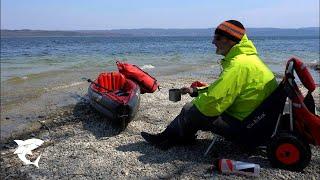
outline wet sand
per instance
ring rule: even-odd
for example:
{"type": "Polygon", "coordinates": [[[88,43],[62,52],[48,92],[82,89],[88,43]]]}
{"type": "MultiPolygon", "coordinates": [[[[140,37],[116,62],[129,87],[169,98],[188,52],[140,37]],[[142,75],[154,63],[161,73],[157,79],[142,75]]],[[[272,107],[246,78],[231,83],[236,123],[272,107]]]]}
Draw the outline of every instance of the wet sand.
{"type": "MultiPolygon", "coordinates": [[[[33,109],[34,115],[33,127],[27,130],[23,128],[23,133],[16,133],[14,138],[25,140],[33,137],[42,139],[46,142],[29,157],[32,161],[41,153],[39,169],[33,166],[25,166],[13,152],[17,146],[11,138],[3,139],[1,146],[1,179],[117,179],[211,179],[215,178],[222,179],[246,179],[246,176],[234,175],[221,175],[212,170],[213,161],[218,158],[226,158],[259,164],[262,168],[259,178],[266,179],[320,179],[320,148],[311,146],[313,155],[310,164],[302,173],[271,168],[264,152],[260,150],[250,153],[231,143],[222,139],[218,141],[213,150],[207,157],[202,156],[214,135],[207,132],[199,132],[197,142],[189,146],[180,146],[164,151],[158,149],[146,143],[140,135],[141,130],[154,133],[161,132],[166,126],[179,112],[185,103],[191,101],[191,97],[183,96],[182,101],[175,103],[168,101],[168,89],[180,87],[187,85],[196,80],[209,81],[208,75],[195,78],[191,76],[187,77],[164,76],[158,79],[163,89],[152,94],[141,95],[141,102],[138,114],[125,131],[119,133],[118,129],[115,124],[107,120],[89,106],[86,97],[87,84],[78,84],[74,86],[57,89],[46,93],[42,98],[48,102],[43,110],[33,109]],[[58,104],[62,100],[67,103],[58,104]]],[[[319,86],[314,94],[319,110],[319,86]]],[[[27,110],[31,104],[20,107],[23,111],[27,110]]]]}

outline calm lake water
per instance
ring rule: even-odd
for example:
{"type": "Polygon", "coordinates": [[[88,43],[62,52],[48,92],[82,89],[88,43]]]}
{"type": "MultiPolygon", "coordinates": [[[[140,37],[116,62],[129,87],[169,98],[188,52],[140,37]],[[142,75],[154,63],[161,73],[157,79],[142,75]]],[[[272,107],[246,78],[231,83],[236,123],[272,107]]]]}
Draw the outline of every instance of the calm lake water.
{"type": "MultiPolygon", "coordinates": [[[[201,66],[211,64],[216,64],[216,61],[222,57],[215,55],[215,48],[211,43],[211,37],[114,37],[110,38],[98,37],[31,37],[26,38],[1,38],[1,81],[5,81],[14,78],[21,78],[26,80],[36,74],[40,76],[40,73],[46,73],[52,71],[69,70],[82,70],[86,71],[92,69],[100,68],[108,70],[113,70],[115,59],[121,59],[140,66],[147,65],[151,65],[159,70],[173,67],[182,69],[186,66],[201,66]]],[[[287,59],[291,56],[296,56],[301,58],[308,64],[314,64],[319,62],[319,37],[313,37],[308,36],[304,37],[251,37],[265,63],[269,65],[275,73],[282,73],[287,59]]]]}

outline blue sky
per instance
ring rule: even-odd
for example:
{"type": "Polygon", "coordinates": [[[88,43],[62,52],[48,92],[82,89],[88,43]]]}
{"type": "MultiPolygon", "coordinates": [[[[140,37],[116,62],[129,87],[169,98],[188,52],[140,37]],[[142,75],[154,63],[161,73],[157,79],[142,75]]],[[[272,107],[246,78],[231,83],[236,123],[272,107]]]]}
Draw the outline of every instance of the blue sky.
{"type": "Polygon", "coordinates": [[[53,0],[1,0],[1,29],[30,29],[53,30],[93,30],[116,29],[149,28],[207,28],[216,27],[220,22],[230,19],[236,19],[240,21],[247,27],[267,27],[288,28],[311,27],[319,27],[319,0],[225,0],[156,0],[53,0]]]}

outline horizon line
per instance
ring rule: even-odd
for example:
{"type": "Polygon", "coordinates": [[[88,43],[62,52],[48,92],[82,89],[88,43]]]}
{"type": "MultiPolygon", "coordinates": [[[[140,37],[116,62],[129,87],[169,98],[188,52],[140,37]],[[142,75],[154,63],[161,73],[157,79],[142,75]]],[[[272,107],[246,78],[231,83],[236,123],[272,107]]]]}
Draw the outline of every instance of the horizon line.
{"type": "MultiPolygon", "coordinates": [[[[170,30],[174,29],[178,30],[193,29],[215,29],[215,27],[202,28],[198,28],[194,27],[196,28],[126,28],[108,29],[63,29],[65,30],[59,29],[61,30],[53,29],[30,29],[26,28],[20,29],[12,29],[0,28],[0,30],[5,30],[16,31],[23,30],[40,31],[104,31],[121,30],[135,30],[152,29],[170,30]]],[[[287,28],[269,27],[248,27],[245,29],[298,29],[315,28],[320,28],[320,26],[307,26],[305,27],[287,28]]]]}

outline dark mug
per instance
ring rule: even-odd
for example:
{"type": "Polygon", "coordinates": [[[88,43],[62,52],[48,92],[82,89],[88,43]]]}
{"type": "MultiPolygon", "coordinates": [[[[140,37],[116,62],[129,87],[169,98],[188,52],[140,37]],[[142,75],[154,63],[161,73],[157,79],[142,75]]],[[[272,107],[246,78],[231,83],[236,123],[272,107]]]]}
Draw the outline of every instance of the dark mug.
{"type": "Polygon", "coordinates": [[[175,102],[182,100],[181,99],[181,90],[179,89],[169,89],[169,100],[175,102]]]}

